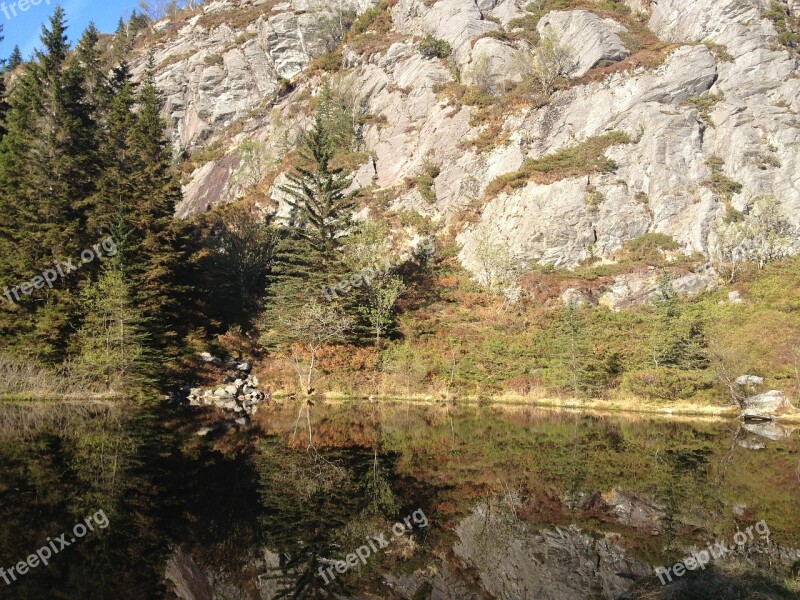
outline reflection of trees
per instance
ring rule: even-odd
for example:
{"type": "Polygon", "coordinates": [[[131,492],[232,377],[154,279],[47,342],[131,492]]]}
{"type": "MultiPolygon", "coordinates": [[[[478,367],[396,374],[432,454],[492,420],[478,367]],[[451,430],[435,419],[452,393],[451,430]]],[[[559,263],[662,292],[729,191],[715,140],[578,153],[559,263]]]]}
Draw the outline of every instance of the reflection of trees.
{"type": "Polygon", "coordinates": [[[700,504],[709,491],[707,484],[708,450],[681,448],[679,449],[669,449],[665,452],[656,452],[654,459],[654,467],[658,475],[655,498],[664,504],[664,529],[662,533],[669,549],[672,545],[676,536],[678,527],[681,523],[681,517],[687,504],[700,504]]]}
{"type": "Polygon", "coordinates": [[[286,447],[284,442],[270,438],[259,445],[256,466],[260,477],[259,495],[262,508],[261,524],[265,545],[284,557],[283,564],[267,578],[277,580],[280,589],[278,597],[308,599],[325,598],[343,589],[341,574],[328,586],[319,574],[320,566],[327,566],[364,543],[363,538],[357,543],[347,540],[348,532],[363,530],[380,533],[372,524],[377,512],[384,514],[386,510],[396,510],[388,478],[392,468],[383,462],[374,447],[371,451],[361,448],[320,451],[297,451],[286,447]]]}
{"type": "Polygon", "coordinates": [[[156,550],[158,529],[144,513],[136,520],[130,518],[130,511],[147,487],[134,473],[139,445],[131,430],[131,415],[127,408],[104,403],[84,402],[51,403],[0,404],[0,462],[3,466],[3,479],[0,488],[0,562],[9,564],[27,556],[50,537],[54,539],[88,516],[102,510],[109,520],[109,527],[90,532],[85,538],[56,555],[46,569],[39,568],[14,583],[14,594],[21,598],[141,598],[143,589],[159,589],[162,563],[156,550]],[[142,535],[143,528],[152,535],[142,535]]]}

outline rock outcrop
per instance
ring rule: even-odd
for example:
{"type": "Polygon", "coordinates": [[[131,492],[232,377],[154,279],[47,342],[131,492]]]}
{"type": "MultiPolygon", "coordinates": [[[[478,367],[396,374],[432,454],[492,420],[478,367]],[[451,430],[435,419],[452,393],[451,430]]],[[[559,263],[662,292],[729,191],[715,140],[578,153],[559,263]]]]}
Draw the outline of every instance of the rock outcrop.
{"type": "MultiPolygon", "coordinates": [[[[768,0],[627,0],[626,4],[640,16],[634,31],[621,22],[628,17],[582,9],[550,12],[535,23],[535,33],[554,29],[572,49],[577,63],[571,84],[556,91],[545,105],[509,106],[503,114],[498,142],[482,150],[468,144],[488,127],[475,119],[476,107],[450,101],[440,91],[458,77],[468,84],[484,77],[501,105],[506,87],[523,78],[536,40],[516,34],[532,26],[521,0],[398,0],[390,10],[393,33],[374,38],[369,49],[345,44],[339,81],[353,89],[354,103],[365,116],[363,164],[354,171],[357,185],[385,190],[393,208],[412,209],[444,225],[460,222],[466,208],[478,206],[477,221],[460,227],[461,263],[475,270],[478,233],[485,226],[520,259],[567,267],[589,257],[610,258],[624,242],[650,231],[672,236],[684,251],[708,253],[716,240],[715,228],[730,207],[745,212],[757,196],[775,195],[786,218],[800,226],[800,82],[797,52],[780,44],[774,23],[765,17],[768,0]],[[612,171],[540,183],[532,182],[488,198],[484,193],[492,180],[517,171],[525,163],[587,142],[614,131],[626,134],[630,142],[611,146],[603,154],[615,164],[612,171]],[[453,49],[452,60],[425,59],[416,48],[419,37],[428,33],[447,41],[453,49]],[[438,165],[432,202],[406,186],[426,164],[438,165]],[[721,176],[740,185],[727,199],[707,183],[712,175],[710,158],[721,176]],[[628,42],[635,33],[651,45],[643,51],[628,42]]],[[[216,0],[187,22],[165,25],[156,49],[157,81],[164,91],[176,152],[187,154],[219,140],[218,156],[189,176],[179,216],[190,217],[237,196],[229,182],[238,167],[236,148],[243,140],[256,139],[278,160],[286,153],[287,142],[308,126],[308,116],[298,108],[317,92],[322,76],[305,71],[310,61],[330,50],[330,4],[316,0],[216,0]]],[[[281,201],[279,176],[264,210],[281,201]]],[[[360,13],[373,4],[370,0],[350,0],[347,6],[360,13]]]]}
{"type": "Polygon", "coordinates": [[[540,20],[537,28],[540,35],[545,36],[552,30],[558,40],[569,48],[573,56],[574,63],[567,73],[570,77],[582,77],[593,67],[602,61],[609,63],[618,62],[631,54],[624,45],[618,34],[627,30],[611,18],[603,19],[591,12],[583,10],[576,11],[553,11],[540,20]]]}

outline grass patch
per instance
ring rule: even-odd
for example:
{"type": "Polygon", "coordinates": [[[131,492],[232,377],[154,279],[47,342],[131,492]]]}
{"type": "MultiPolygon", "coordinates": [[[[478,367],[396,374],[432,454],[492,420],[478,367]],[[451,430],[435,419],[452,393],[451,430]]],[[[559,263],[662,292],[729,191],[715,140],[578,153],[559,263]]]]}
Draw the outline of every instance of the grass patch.
{"type": "Polygon", "coordinates": [[[723,159],[713,156],[706,161],[706,165],[711,169],[712,173],[711,177],[703,181],[702,185],[712,190],[714,194],[726,201],[730,201],[733,196],[741,192],[743,188],[742,184],[730,178],[723,173],[722,169],[725,163],[723,159]]]}
{"type": "Polygon", "coordinates": [[[719,93],[715,94],[708,93],[698,97],[689,98],[688,102],[697,108],[699,112],[701,120],[709,126],[713,128],[715,125],[710,115],[711,110],[713,109],[715,105],[724,99],[724,94],[720,91],[719,93]]]}
{"type": "Polygon", "coordinates": [[[769,10],[764,13],[764,17],[772,21],[778,34],[778,40],[780,44],[789,49],[796,54],[800,45],[800,20],[792,16],[787,5],[775,0],[771,1],[769,10]]]}
{"type": "Polygon", "coordinates": [[[225,24],[234,30],[240,30],[245,28],[256,20],[262,15],[271,13],[274,7],[279,4],[281,0],[269,0],[265,4],[248,8],[238,8],[210,13],[203,14],[197,21],[197,25],[209,30],[215,29],[225,24]]]}
{"type": "Polygon", "coordinates": [[[572,177],[592,174],[613,172],[616,168],[616,163],[605,156],[605,151],[611,146],[631,143],[631,139],[626,133],[616,131],[600,136],[591,138],[573,147],[564,149],[538,159],[528,159],[518,171],[497,178],[488,187],[485,194],[487,199],[495,198],[498,194],[523,187],[531,181],[542,184],[547,184],[572,177]]]}

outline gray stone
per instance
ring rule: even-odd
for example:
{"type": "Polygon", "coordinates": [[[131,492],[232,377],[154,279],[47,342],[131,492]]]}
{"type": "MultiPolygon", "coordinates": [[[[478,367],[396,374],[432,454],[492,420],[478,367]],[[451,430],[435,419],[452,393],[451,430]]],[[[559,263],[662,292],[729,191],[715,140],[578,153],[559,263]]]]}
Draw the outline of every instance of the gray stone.
{"type": "Polygon", "coordinates": [[[781,391],[775,390],[771,390],[764,393],[748,398],[744,401],[744,408],[746,413],[757,415],[768,415],[773,416],[780,410],[788,406],[788,401],[786,395],[781,391]]]}
{"type": "Polygon", "coordinates": [[[572,11],[551,11],[540,20],[537,26],[538,33],[543,36],[552,31],[560,42],[569,48],[574,58],[574,65],[567,74],[571,77],[581,77],[593,67],[602,61],[613,63],[621,60],[629,55],[618,34],[627,31],[624,27],[612,19],[602,19],[594,13],[582,9],[572,11]]]}
{"type": "Polygon", "coordinates": [[[763,377],[752,375],[743,375],[736,378],[735,383],[741,386],[758,386],[763,385],[764,381],[763,377]]]}

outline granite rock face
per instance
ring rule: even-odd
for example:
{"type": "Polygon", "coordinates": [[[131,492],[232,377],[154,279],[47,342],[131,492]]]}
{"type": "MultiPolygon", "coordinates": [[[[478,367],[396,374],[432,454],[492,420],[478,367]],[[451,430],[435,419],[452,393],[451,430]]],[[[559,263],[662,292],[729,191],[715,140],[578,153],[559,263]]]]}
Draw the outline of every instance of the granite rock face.
{"type": "Polygon", "coordinates": [[[626,31],[624,27],[612,19],[603,19],[591,12],[583,10],[574,11],[553,11],[540,20],[537,27],[539,34],[543,36],[552,31],[560,42],[570,48],[574,59],[574,65],[568,73],[570,77],[582,77],[593,67],[602,61],[615,62],[622,60],[630,54],[617,34],[626,31]]]}
{"type": "MultiPolygon", "coordinates": [[[[500,103],[507,87],[524,78],[536,40],[511,36],[527,13],[522,0],[398,0],[391,9],[392,32],[370,52],[346,45],[337,83],[348,88],[364,120],[362,162],[354,171],[356,185],[385,191],[393,208],[412,209],[443,225],[460,222],[465,210],[478,206],[477,221],[459,225],[460,261],[475,270],[478,232],[488,228],[518,259],[569,267],[588,257],[611,258],[624,242],[650,231],[670,235],[685,252],[708,253],[727,204],[705,183],[713,173],[707,163],[713,157],[723,174],[743,187],[729,199],[731,207],[744,211],[757,196],[775,195],[785,216],[796,226],[800,224],[800,85],[797,54],[780,45],[774,24],[765,17],[769,0],[626,0],[639,22],[661,40],[667,57],[658,66],[646,67],[629,57],[628,30],[613,18],[584,9],[549,12],[536,23],[537,31],[556,30],[577,58],[572,83],[557,90],[547,104],[504,109],[496,143],[482,150],[470,143],[489,127],[476,118],[477,107],[451,101],[440,91],[457,77],[467,84],[485,81],[500,103]],[[494,179],[517,171],[523,164],[612,132],[625,133],[631,142],[609,147],[604,154],[616,164],[612,172],[526,185],[490,199],[483,194],[494,179]],[[446,40],[454,51],[450,60],[424,59],[416,45],[425,33],[446,40]],[[438,167],[433,200],[406,186],[430,163],[438,167]],[[610,62],[615,68],[600,72],[610,62]]],[[[310,123],[307,111],[296,110],[318,92],[324,75],[304,71],[311,60],[329,51],[331,4],[317,0],[216,0],[188,22],[167,25],[156,49],[157,81],[164,92],[176,153],[190,154],[218,142],[217,156],[188,176],[178,216],[191,217],[238,196],[230,181],[238,168],[237,146],[244,140],[258,140],[277,164],[310,123]]],[[[263,203],[265,211],[281,211],[280,176],[263,203]]],[[[352,10],[364,12],[372,0],[349,0],[352,10]]],[[[796,0],[786,6],[797,13],[796,0]]]]}

